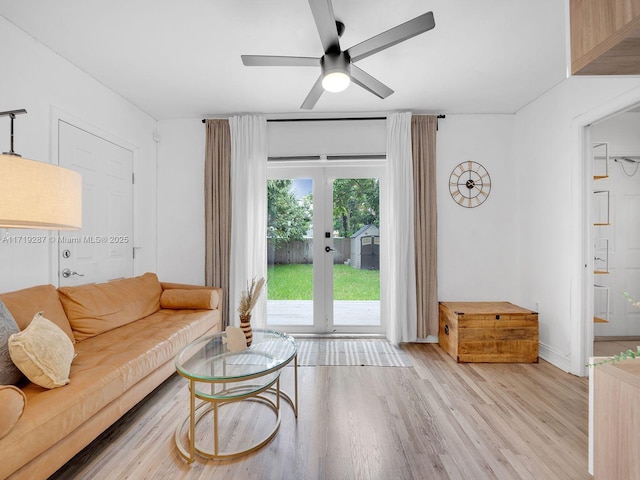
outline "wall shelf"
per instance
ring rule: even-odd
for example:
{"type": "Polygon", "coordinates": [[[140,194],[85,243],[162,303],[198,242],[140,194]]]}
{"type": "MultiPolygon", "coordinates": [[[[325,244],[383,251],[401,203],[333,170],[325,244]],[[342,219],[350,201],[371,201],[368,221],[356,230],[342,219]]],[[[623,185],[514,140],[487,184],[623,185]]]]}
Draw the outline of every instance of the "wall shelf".
{"type": "Polygon", "coordinates": [[[593,172],[593,176],[594,180],[600,180],[608,178],[609,153],[608,144],[606,141],[592,144],[593,172]]]}
{"type": "Polygon", "coordinates": [[[610,288],[606,286],[596,285],[594,287],[594,323],[609,323],[610,301],[610,288]]]}
{"type": "Polygon", "coordinates": [[[594,226],[610,226],[610,192],[607,190],[596,190],[593,192],[594,198],[594,208],[593,212],[594,216],[594,226]]]}
{"type": "Polygon", "coordinates": [[[609,240],[606,238],[598,238],[594,240],[593,254],[594,256],[594,274],[609,274],[609,240]]]}

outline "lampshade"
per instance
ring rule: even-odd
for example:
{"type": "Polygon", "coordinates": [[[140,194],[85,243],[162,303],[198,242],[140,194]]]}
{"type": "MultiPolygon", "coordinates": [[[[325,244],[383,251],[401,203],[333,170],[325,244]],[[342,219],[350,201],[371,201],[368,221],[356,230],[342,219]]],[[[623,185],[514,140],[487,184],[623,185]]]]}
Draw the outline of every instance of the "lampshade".
{"type": "Polygon", "coordinates": [[[51,164],[25,159],[15,155],[1,154],[0,159],[0,228],[25,228],[63,230],[72,230],[82,228],[82,180],[80,174],[74,171],[51,164]]]}

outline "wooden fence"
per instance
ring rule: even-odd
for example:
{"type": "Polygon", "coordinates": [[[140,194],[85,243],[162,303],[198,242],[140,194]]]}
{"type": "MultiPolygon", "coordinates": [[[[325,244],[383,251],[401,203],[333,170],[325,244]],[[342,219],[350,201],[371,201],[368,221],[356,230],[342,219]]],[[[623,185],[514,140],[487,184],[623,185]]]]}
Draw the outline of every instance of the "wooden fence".
{"type": "MultiPolygon", "coordinates": [[[[307,239],[300,241],[276,242],[272,239],[267,239],[268,257],[268,265],[281,264],[311,264],[313,256],[313,239],[307,239]]],[[[331,253],[334,259],[334,264],[341,264],[347,261],[351,255],[351,239],[347,238],[333,238],[333,247],[336,251],[331,253]]],[[[329,255],[323,249],[323,254],[329,255]]]]}

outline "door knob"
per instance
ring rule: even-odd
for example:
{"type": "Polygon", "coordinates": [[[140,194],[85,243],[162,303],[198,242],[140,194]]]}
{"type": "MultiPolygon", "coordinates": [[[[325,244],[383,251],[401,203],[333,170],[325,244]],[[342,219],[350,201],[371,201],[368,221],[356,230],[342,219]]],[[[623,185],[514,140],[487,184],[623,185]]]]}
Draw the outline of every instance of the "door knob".
{"type": "Polygon", "coordinates": [[[329,246],[327,246],[326,245],[325,250],[327,253],[331,252],[336,251],[336,250],[329,246]]]}
{"type": "Polygon", "coordinates": [[[74,271],[72,271],[68,268],[64,268],[61,273],[64,278],[68,278],[73,275],[82,276],[84,276],[84,274],[81,274],[74,271]]]}

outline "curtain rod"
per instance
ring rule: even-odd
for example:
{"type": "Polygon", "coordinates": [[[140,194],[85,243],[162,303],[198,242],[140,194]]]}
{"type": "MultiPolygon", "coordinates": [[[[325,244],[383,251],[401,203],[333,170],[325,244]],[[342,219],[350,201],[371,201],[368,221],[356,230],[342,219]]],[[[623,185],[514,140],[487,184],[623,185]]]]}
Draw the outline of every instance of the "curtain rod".
{"type": "MultiPolygon", "coordinates": [[[[267,119],[267,123],[274,122],[304,122],[327,121],[343,121],[366,120],[386,120],[386,117],[335,117],[331,118],[304,118],[282,119],[267,119]]],[[[437,115],[437,119],[445,119],[447,115],[437,115]]],[[[202,119],[202,123],[206,123],[206,119],[202,119]]]]}

